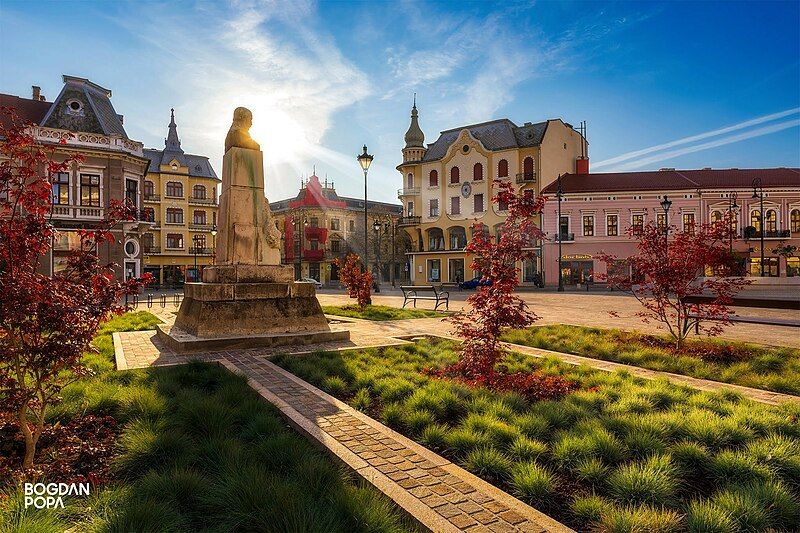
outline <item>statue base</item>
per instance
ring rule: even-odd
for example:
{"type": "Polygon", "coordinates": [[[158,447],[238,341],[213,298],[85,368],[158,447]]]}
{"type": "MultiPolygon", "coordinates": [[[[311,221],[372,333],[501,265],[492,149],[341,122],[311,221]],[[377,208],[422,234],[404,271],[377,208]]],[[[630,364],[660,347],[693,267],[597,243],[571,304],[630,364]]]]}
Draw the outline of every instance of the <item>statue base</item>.
{"type": "Polygon", "coordinates": [[[315,287],[311,284],[284,280],[293,278],[293,268],[281,265],[213,265],[205,269],[202,283],[185,283],[184,296],[173,327],[162,325],[158,327],[158,337],[172,350],[180,353],[197,351],[312,344],[349,339],[349,331],[331,331],[315,293],[315,287]]]}

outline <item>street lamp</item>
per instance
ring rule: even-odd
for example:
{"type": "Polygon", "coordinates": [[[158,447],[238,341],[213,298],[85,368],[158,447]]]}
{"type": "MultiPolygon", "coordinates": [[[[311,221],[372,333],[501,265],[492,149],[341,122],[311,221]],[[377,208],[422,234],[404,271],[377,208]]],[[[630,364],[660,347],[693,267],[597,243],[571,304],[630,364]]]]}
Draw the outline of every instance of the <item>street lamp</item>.
{"type": "Polygon", "coordinates": [[[760,245],[761,249],[760,254],[760,276],[764,278],[764,265],[765,261],[764,250],[764,235],[765,231],[764,222],[764,209],[763,202],[764,196],[761,178],[757,177],[752,181],[753,191],[752,199],[760,199],[759,220],[760,245]]]}
{"type": "Polygon", "coordinates": [[[199,235],[194,235],[192,238],[193,242],[194,268],[194,280],[192,281],[198,282],[198,267],[197,263],[198,247],[199,235]]]}
{"type": "Polygon", "coordinates": [[[367,199],[367,176],[368,170],[373,160],[373,156],[368,153],[366,144],[363,147],[363,152],[356,157],[364,173],[364,188],[365,192],[364,199],[364,230],[365,234],[364,239],[364,266],[366,272],[368,269],[368,222],[367,218],[368,214],[367,199]]]}
{"type": "Polygon", "coordinates": [[[729,219],[728,221],[730,225],[728,229],[729,235],[729,250],[732,254],[732,245],[734,228],[734,217],[736,216],[735,211],[738,207],[736,201],[738,196],[736,192],[732,192],[729,196],[729,200],[728,209],[729,219]]]}
{"type": "Polygon", "coordinates": [[[217,226],[213,225],[210,234],[211,232],[212,238],[212,244],[211,261],[213,265],[215,263],[216,253],[216,242],[217,226]]]}
{"type": "Polygon", "coordinates": [[[668,216],[669,210],[672,204],[672,201],[668,199],[668,195],[664,195],[662,202],[660,204],[664,212],[665,217],[664,222],[665,244],[665,256],[667,255],[668,249],[668,243],[669,221],[668,216]]]}
{"type": "Polygon", "coordinates": [[[563,193],[561,178],[561,174],[559,174],[557,180],[557,191],[556,195],[558,203],[558,217],[557,226],[558,248],[558,292],[563,292],[564,288],[562,272],[562,242],[563,236],[561,233],[561,205],[563,193]]]}

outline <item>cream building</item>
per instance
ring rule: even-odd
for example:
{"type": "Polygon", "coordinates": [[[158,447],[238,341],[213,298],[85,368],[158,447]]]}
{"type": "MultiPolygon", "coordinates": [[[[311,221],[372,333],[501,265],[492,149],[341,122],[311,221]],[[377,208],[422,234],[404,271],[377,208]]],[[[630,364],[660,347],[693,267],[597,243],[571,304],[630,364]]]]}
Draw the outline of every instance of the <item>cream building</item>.
{"type": "Polygon", "coordinates": [[[143,235],[144,271],[152,274],[157,282],[168,286],[180,285],[185,281],[199,281],[203,266],[213,263],[215,244],[217,211],[218,207],[217,188],[220,181],[206,156],[187,154],[182,150],[172,109],[164,150],[145,149],[144,154],[151,162],[143,184],[144,218],[152,223],[152,230],[143,235]]]}
{"type": "MultiPolygon", "coordinates": [[[[474,224],[481,223],[494,235],[506,217],[505,206],[493,204],[491,198],[496,192],[492,182],[497,179],[510,181],[517,190],[529,190],[538,195],[541,188],[556,180],[560,173],[576,172],[588,155],[583,136],[570,125],[558,119],[518,126],[506,118],[443,131],[433,144],[425,145],[423,133],[418,122],[418,112],[415,104],[411,113],[411,124],[405,135],[403,162],[397,168],[403,178],[403,188],[397,191],[405,213],[398,223],[408,234],[412,242],[412,250],[408,255],[413,282],[418,285],[434,283],[456,283],[478,275],[469,268],[471,261],[464,252],[474,224]]],[[[521,280],[523,284],[533,284],[542,273],[541,245],[536,248],[537,258],[521,266],[521,280]]]]}

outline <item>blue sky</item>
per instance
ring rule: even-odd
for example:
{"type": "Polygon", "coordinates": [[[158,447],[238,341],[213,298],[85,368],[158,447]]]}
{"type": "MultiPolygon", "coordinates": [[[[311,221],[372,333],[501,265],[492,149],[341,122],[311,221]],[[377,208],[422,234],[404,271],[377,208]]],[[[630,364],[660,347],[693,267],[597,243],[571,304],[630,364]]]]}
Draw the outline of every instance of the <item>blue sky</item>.
{"type": "Polygon", "coordinates": [[[574,124],[587,119],[592,170],[605,171],[661,168],[800,166],[800,2],[662,3],[516,2],[488,3],[243,1],[227,2],[20,2],[5,0],[0,5],[0,91],[27,96],[35,83],[52,99],[61,88],[61,73],[86,77],[112,90],[116,110],[124,115],[128,135],[152,147],[163,147],[170,107],[174,107],[184,150],[209,156],[219,173],[224,139],[234,106],[243,105],[254,110],[253,135],[265,151],[268,198],[275,200],[295,195],[301,179],[316,165],[318,175],[334,180],[339,194],[362,195],[363,179],[354,157],[364,142],[376,157],[369,177],[375,200],[393,201],[401,180],[397,170],[414,91],[427,142],[433,142],[441,130],[502,117],[521,123],[559,117],[574,124]]]}

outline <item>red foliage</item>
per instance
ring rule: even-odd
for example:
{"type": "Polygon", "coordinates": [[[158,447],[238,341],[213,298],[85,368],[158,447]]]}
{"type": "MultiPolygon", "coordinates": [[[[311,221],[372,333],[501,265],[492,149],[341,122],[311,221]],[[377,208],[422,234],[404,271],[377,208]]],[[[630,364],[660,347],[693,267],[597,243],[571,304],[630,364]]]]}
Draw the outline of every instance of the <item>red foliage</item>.
{"type": "Polygon", "coordinates": [[[735,294],[753,281],[743,278],[735,255],[730,252],[729,243],[733,226],[726,219],[716,224],[697,226],[688,231],[678,231],[675,226],[670,226],[667,240],[665,229],[650,222],[637,231],[632,226],[627,234],[637,240],[637,254],[621,260],[611,254],[601,253],[596,257],[607,264],[609,274],[597,277],[607,280],[610,286],[629,291],[640,301],[645,310],[638,313],[645,323],[654,320],[664,324],[675,341],[675,345],[679,350],[694,325],[709,336],[718,335],[730,322],[732,311],[729,306],[735,294]],[[694,296],[710,296],[709,302],[701,304],[690,303],[686,300],[694,296]],[[724,275],[705,278],[705,268],[724,275]],[[633,275],[628,275],[621,266],[627,268],[633,275]]]}
{"type": "Polygon", "coordinates": [[[343,263],[339,258],[334,259],[334,263],[339,269],[339,277],[341,282],[348,290],[349,297],[357,299],[359,309],[363,310],[365,306],[371,304],[371,290],[373,282],[373,277],[371,273],[367,271],[362,271],[360,256],[353,254],[349,254],[343,263]]]}
{"type": "Polygon", "coordinates": [[[473,236],[465,251],[475,256],[470,268],[483,274],[483,280],[491,280],[491,285],[481,286],[468,299],[470,310],[456,315],[450,319],[455,325],[455,332],[463,341],[463,351],[460,359],[451,369],[467,379],[490,385],[494,382],[494,367],[504,354],[504,350],[499,337],[507,328],[524,328],[539,318],[528,310],[527,304],[512,293],[519,283],[519,269],[516,263],[536,257],[532,248],[535,240],[544,238],[544,234],[535,224],[545,202],[545,197],[534,198],[532,194],[517,195],[510,183],[496,179],[495,184],[499,190],[493,201],[508,205],[508,215],[498,238],[492,238],[481,224],[473,225],[473,236]]]}
{"type": "Polygon", "coordinates": [[[122,313],[125,309],[119,302],[124,295],[136,292],[147,280],[114,281],[112,265],[101,265],[96,250],[101,243],[114,241],[111,230],[119,221],[133,219],[132,207],[113,202],[104,218],[94,230],[79,230],[80,246],[69,255],[66,268],[51,278],[38,270],[52,246],[54,230],[51,220],[51,186],[49,177],[52,173],[68,170],[77,157],[56,162],[50,153],[29,134],[29,130],[10,112],[12,125],[0,129],[0,196],[0,355],[0,405],[3,410],[15,414],[26,445],[23,468],[32,468],[37,444],[44,428],[44,413],[47,406],[58,402],[61,387],[89,372],[80,363],[82,354],[90,348],[90,343],[100,324],[112,313],[122,313]]]}
{"type": "Polygon", "coordinates": [[[503,392],[516,392],[531,401],[558,399],[580,388],[580,383],[559,376],[547,375],[537,372],[524,372],[506,373],[501,369],[495,372],[493,381],[489,384],[486,380],[465,378],[454,365],[443,369],[424,369],[422,373],[432,377],[446,379],[455,379],[471,387],[479,387],[484,386],[492,390],[503,392]]]}

